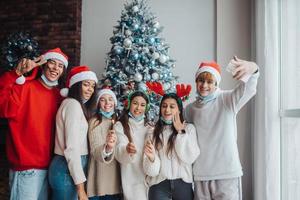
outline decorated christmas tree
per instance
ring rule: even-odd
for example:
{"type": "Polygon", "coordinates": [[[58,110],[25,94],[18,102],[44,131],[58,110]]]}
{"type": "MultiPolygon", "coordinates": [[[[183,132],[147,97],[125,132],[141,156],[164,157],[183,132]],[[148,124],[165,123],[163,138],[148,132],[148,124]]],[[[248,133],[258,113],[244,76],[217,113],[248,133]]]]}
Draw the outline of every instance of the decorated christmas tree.
{"type": "Polygon", "coordinates": [[[40,52],[38,42],[33,38],[29,32],[25,31],[18,31],[8,35],[5,41],[1,44],[0,63],[1,68],[0,71],[5,71],[12,70],[16,67],[18,63],[22,58],[26,58],[33,59],[40,55],[40,52]]]}
{"type": "MultiPolygon", "coordinates": [[[[110,85],[117,95],[119,102],[118,110],[122,110],[124,107],[124,101],[126,100],[129,93],[135,90],[139,90],[147,92],[146,82],[160,82],[163,86],[164,91],[171,92],[175,90],[175,86],[177,81],[177,77],[174,77],[171,70],[175,65],[175,61],[169,57],[169,46],[160,35],[163,29],[156,17],[151,12],[145,0],[133,0],[130,2],[125,4],[125,8],[121,14],[121,18],[118,22],[118,25],[114,27],[113,35],[110,39],[112,46],[106,61],[106,70],[103,76],[104,76],[103,83],[106,85],[110,85]]],[[[149,92],[149,96],[151,101],[151,107],[149,115],[150,119],[154,120],[157,115],[158,117],[160,97],[154,94],[149,92]]]]}

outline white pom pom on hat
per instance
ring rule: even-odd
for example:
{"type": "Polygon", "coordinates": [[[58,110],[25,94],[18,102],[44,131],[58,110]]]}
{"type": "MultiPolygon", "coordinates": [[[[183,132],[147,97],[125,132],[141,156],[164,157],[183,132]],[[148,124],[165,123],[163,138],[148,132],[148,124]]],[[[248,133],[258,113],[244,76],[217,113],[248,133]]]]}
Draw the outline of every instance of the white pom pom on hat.
{"type": "Polygon", "coordinates": [[[27,81],[25,80],[31,80],[35,79],[38,73],[38,68],[34,68],[32,71],[32,73],[28,76],[27,77],[23,76],[23,75],[17,78],[15,82],[17,83],[15,84],[22,85],[27,81]]]}
{"type": "Polygon", "coordinates": [[[24,84],[26,80],[24,76],[23,75],[21,76],[16,79],[16,83],[19,85],[23,85],[24,84]]]}
{"type": "Polygon", "coordinates": [[[67,97],[69,88],[76,83],[85,80],[94,80],[97,84],[98,80],[96,75],[93,71],[92,72],[88,66],[76,66],[71,69],[68,75],[66,84],[66,88],[62,88],[60,91],[60,93],[63,97],[67,97]]]}

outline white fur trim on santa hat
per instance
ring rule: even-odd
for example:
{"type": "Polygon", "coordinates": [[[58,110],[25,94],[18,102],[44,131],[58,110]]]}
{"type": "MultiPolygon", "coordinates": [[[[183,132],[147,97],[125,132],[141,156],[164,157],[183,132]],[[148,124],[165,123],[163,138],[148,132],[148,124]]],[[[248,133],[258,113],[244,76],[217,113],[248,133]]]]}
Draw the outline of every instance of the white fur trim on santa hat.
{"type": "Polygon", "coordinates": [[[24,84],[26,80],[24,76],[23,75],[19,77],[18,77],[15,82],[19,85],[23,85],[24,84]]]}
{"type": "Polygon", "coordinates": [[[83,71],[74,75],[70,78],[69,86],[68,86],[69,88],[76,83],[84,80],[94,80],[97,84],[98,80],[97,77],[95,73],[91,71],[83,71]]]}
{"type": "Polygon", "coordinates": [[[199,75],[200,74],[204,72],[208,72],[212,74],[215,78],[217,82],[217,84],[218,86],[221,80],[221,76],[219,72],[219,70],[218,72],[215,68],[208,66],[201,66],[203,67],[199,67],[196,73],[195,79],[196,77],[196,80],[199,75]]]}
{"type": "Polygon", "coordinates": [[[68,65],[68,61],[62,54],[54,52],[49,52],[45,54],[44,53],[44,58],[45,60],[52,59],[57,59],[63,62],[65,67],[69,66],[68,65]]]}
{"type": "Polygon", "coordinates": [[[111,95],[114,101],[116,107],[117,105],[117,99],[115,94],[112,90],[108,89],[101,89],[98,93],[97,104],[98,104],[101,97],[102,96],[105,94],[107,94],[111,95]]]}

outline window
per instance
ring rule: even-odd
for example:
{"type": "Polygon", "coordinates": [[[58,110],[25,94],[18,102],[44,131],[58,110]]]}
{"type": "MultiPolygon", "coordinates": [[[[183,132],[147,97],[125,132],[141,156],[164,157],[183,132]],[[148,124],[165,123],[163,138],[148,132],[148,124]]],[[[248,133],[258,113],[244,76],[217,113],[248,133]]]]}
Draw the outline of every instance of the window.
{"type": "Polygon", "coordinates": [[[281,42],[280,87],[280,107],[281,129],[281,190],[282,200],[293,200],[300,199],[300,11],[300,0],[281,0],[281,32],[280,36],[281,42]]]}

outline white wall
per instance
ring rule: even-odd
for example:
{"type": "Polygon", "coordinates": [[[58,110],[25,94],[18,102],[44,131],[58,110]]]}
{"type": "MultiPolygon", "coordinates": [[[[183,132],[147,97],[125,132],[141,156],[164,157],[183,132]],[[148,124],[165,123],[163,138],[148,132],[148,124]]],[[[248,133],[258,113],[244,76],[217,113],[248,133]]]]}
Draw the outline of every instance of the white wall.
{"type": "MultiPolygon", "coordinates": [[[[209,60],[216,59],[219,64],[225,67],[231,57],[236,54],[242,58],[249,59],[251,51],[250,46],[250,0],[229,0],[225,1],[219,0],[154,0],[148,0],[149,5],[161,24],[164,28],[162,35],[170,45],[170,57],[177,60],[174,74],[180,76],[180,82],[189,83],[194,86],[194,74],[200,62],[204,60],[209,60]]],[[[82,7],[82,35],[81,64],[86,64],[92,67],[97,73],[99,77],[104,70],[106,53],[110,50],[111,46],[109,39],[112,35],[113,26],[117,24],[123,9],[124,0],[84,0],[82,7]]],[[[245,200],[252,200],[252,165],[251,158],[250,111],[250,107],[245,107],[238,116],[238,129],[239,133],[238,140],[241,159],[244,171],[243,182],[243,194],[245,200]]],[[[222,88],[232,88],[235,83],[228,74],[223,70],[222,88]]],[[[194,92],[191,98],[193,101],[194,92]]]]}
{"type": "MultiPolygon", "coordinates": [[[[177,67],[173,70],[174,74],[180,76],[180,82],[194,84],[194,80],[193,76],[201,60],[210,60],[215,58],[215,39],[214,30],[215,26],[214,11],[214,2],[202,0],[186,0],[184,3],[180,0],[152,0],[147,2],[151,8],[153,13],[157,16],[160,23],[164,28],[162,35],[170,45],[170,57],[177,60],[176,65],[177,67]]],[[[100,75],[104,70],[106,53],[110,50],[111,46],[109,39],[112,35],[113,26],[117,25],[117,20],[119,20],[123,9],[124,0],[85,0],[82,6],[82,36],[81,63],[89,65],[100,75]]]]}
{"type": "MultiPolygon", "coordinates": [[[[226,66],[230,58],[234,55],[236,55],[243,59],[250,59],[251,55],[251,0],[225,0],[227,1],[218,0],[217,3],[217,60],[219,64],[226,66]]],[[[238,126],[238,141],[239,151],[244,173],[243,180],[243,191],[244,199],[251,200],[253,199],[252,184],[252,165],[251,132],[251,107],[249,102],[239,113],[237,122],[238,126]]],[[[224,80],[222,83],[223,88],[231,88],[237,83],[232,80],[229,73],[226,73],[224,69],[222,75],[224,80]]]]}

